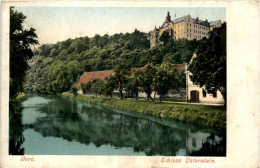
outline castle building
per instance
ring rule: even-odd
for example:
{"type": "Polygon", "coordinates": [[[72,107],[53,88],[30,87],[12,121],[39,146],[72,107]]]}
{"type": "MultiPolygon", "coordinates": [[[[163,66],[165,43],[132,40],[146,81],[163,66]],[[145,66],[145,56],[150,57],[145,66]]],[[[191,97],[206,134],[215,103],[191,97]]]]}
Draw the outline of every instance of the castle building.
{"type": "Polygon", "coordinates": [[[211,22],[208,22],[208,20],[201,20],[197,17],[193,18],[189,15],[188,15],[172,20],[171,19],[170,13],[168,12],[165,20],[163,24],[158,28],[154,27],[156,28],[150,33],[150,48],[152,48],[160,44],[161,43],[159,39],[164,31],[167,31],[171,39],[176,40],[180,39],[184,39],[193,40],[193,39],[200,40],[204,37],[208,37],[208,33],[216,27],[220,27],[222,23],[220,20],[215,21],[211,22]]]}

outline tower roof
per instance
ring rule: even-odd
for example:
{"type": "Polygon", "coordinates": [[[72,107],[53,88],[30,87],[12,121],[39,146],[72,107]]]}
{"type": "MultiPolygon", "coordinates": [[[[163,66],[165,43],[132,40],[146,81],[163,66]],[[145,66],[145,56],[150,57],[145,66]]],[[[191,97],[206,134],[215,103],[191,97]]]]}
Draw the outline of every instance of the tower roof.
{"type": "Polygon", "coordinates": [[[165,22],[167,22],[165,23],[171,22],[171,18],[170,13],[168,10],[167,14],[165,22]]]}

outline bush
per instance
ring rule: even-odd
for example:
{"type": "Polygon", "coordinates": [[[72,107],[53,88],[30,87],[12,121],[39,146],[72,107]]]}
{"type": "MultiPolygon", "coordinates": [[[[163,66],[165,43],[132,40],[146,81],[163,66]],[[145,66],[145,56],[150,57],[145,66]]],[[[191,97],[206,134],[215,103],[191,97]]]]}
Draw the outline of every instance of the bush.
{"type": "Polygon", "coordinates": [[[72,85],[70,89],[70,93],[73,93],[74,96],[77,96],[78,95],[77,90],[78,92],[78,88],[74,85],[72,85]]]}

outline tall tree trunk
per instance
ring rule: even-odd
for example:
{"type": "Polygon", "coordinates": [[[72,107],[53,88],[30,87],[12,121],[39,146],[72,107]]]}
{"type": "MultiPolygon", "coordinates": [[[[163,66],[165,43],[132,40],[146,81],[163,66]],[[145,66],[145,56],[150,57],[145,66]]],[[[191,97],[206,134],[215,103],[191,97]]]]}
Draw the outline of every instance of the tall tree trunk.
{"type": "Polygon", "coordinates": [[[155,102],[155,101],[151,96],[149,93],[149,97],[154,104],[155,102]]]}
{"type": "Polygon", "coordinates": [[[124,99],[123,98],[122,88],[120,86],[119,91],[120,95],[120,99],[124,99]]]}
{"type": "Polygon", "coordinates": [[[154,103],[155,101],[156,91],[154,91],[154,103]]]}
{"type": "Polygon", "coordinates": [[[161,94],[160,96],[160,104],[161,102],[163,97],[162,96],[161,94]]]}

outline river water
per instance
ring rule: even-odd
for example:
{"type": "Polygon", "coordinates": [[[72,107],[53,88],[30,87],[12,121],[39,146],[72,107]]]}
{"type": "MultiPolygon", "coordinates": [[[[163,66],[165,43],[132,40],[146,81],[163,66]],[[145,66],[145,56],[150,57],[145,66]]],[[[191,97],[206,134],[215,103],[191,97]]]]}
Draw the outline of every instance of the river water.
{"type": "Polygon", "coordinates": [[[170,119],[164,119],[147,115],[115,109],[76,100],[69,99],[51,95],[43,95],[31,94],[22,104],[22,114],[19,122],[19,117],[12,117],[16,120],[11,121],[10,128],[9,154],[40,155],[132,155],[153,156],[153,155],[176,156],[226,156],[226,140],[225,131],[178,121],[170,119]]]}

